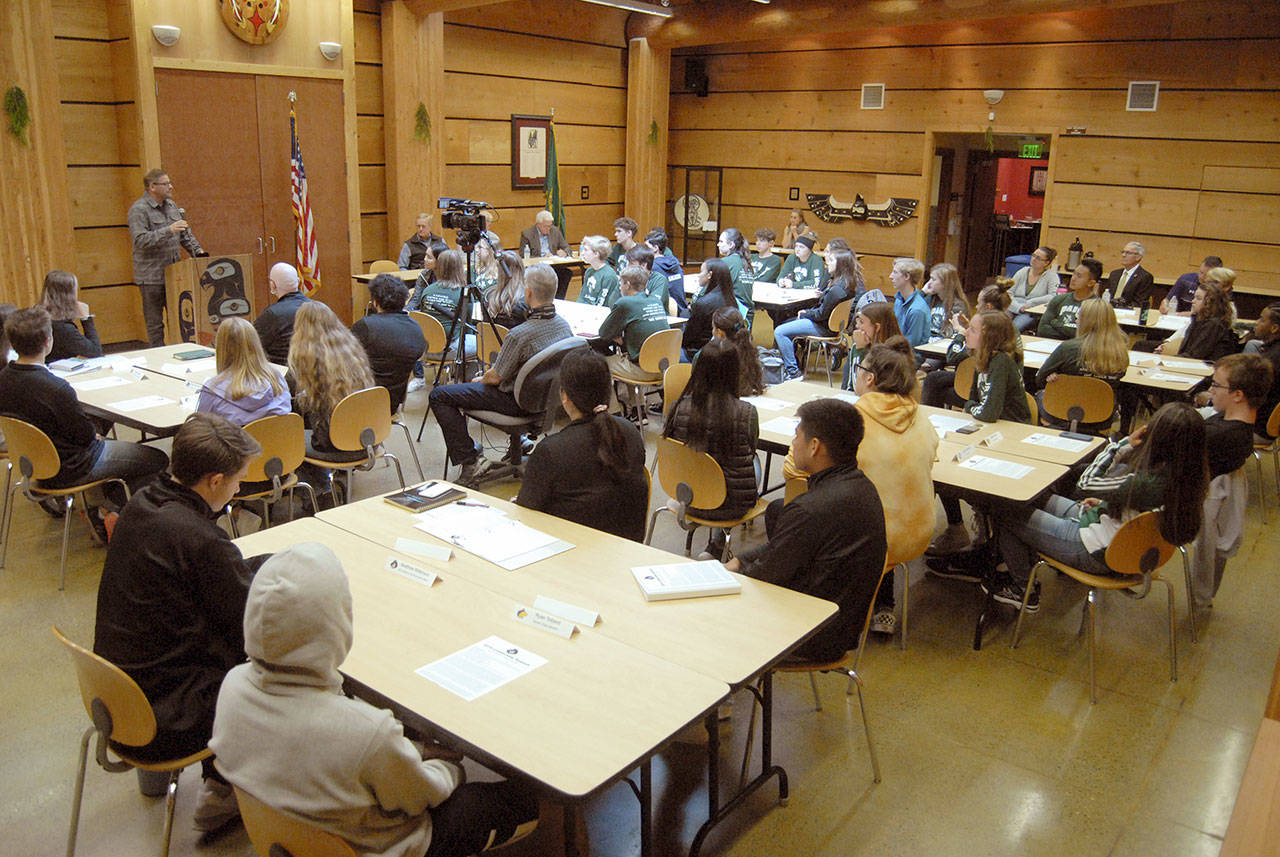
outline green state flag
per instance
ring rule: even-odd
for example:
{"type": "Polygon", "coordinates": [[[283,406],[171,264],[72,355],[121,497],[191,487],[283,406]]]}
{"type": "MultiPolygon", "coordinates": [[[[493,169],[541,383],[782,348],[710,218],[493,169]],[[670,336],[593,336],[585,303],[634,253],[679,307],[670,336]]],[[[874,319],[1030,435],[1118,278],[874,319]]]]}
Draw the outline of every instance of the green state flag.
{"type": "Polygon", "coordinates": [[[545,186],[545,199],[546,209],[551,212],[554,224],[565,234],[566,226],[561,193],[557,152],[555,139],[554,122],[552,121],[548,128],[547,149],[547,170],[545,186]]]}

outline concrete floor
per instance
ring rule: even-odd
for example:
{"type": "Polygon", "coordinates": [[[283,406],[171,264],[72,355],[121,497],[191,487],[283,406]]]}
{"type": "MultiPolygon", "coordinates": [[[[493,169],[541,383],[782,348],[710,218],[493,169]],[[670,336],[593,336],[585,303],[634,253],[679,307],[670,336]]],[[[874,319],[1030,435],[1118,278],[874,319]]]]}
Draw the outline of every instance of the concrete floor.
{"type": "MultiPolygon", "coordinates": [[[[1089,705],[1087,650],[1078,631],[1083,595],[1078,587],[1051,577],[1045,583],[1040,614],[1029,619],[1018,650],[1009,649],[1013,611],[1003,612],[979,653],[969,648],[978,595],[973,585],[924,577],[912,584],[910,649],[874,638],[863,660],[869,713],[885,777],[874,786],[857,706],[836,677],[820,677],[825,709],[815,713],[805,675],[782,675],[776,681],[775,759],[790,773],[791,798],[783,808],[769,786],[712,835],[703,853],[731,855],[1037,855],[1186,857],[1217,854],[1263,710],[1277,653],[1280,609],[1267,593],[1268,556],[1280,546],[1274,526],[1262,523],[1253,497],[1243,552],[1229,563],[1224,585],[1195,645],[1191,645],[1180,583],[1176,592],[1179,621],[1179,679],[1169,682],[1162,590],[1143,601],[1103,597],[1099,612],[1098,704],[1089,705]]],[[[0,664],[5,699],[0,708],[0,853],[36,857],[63,853],[75,774],[76,743],[87,722],[69,661],[48,632],[54,623],[79,642],[91,642],[96,593],[104,552],[92,546],[84,523],[73,520],[67,589],[56,590],[60,524],[19,498],[6,566],[0,573],[0,664]]],[[[81,855],[158,854],[164,802],[140,797],[133,775],[108,775],[90,763],[78,850],[81,855]]],[[[670,744],[655,764],[657,854],[684,852],[705,813],[705,777],[698,734],[670,744]]],[[[593,854],[638,854],[636,803],[621,784],[591,802],[587,814],[593,854]]],[[[187,771],[180,792],[171,853],[246,857],[254,853],[240,825],[202,844],[190,824],[196,772],[187,771]]],[[[725,729],[724,773],[735,777],[746,732],[747,700],[738,695],[732,722],[725,729]]],[[[418,447],[428,476],[440,474],[442,443],[433,422],[418,447]]],[[[388,489],[396,480],[390,468],[356,477],[356,497],[388,489]]],[[[508,853],[557,853],[552,836],[539,834],[508,853]]],[[[655,542],[682,551],[683,535],[665,515],[655,542]]],[[[427,395],[410,394],[408,421],[415,432],[427,395]]],[[[410,474],[417,474],[398,431],[389,443],[410,474]]],[[[489,489],[509,496],[512,484],[489,489]]]]}

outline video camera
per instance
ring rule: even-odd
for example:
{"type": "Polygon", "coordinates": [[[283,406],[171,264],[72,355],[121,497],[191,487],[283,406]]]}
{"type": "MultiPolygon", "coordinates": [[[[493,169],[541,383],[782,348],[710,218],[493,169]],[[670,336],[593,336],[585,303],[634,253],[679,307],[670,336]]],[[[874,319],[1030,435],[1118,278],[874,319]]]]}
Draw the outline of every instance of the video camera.
{"type": "Polygon", "coordinates": [[[492,210],[493,206],[485,202],[451,197],[439,197],[437,207],[443,212],[440,221],[442,228],[456,230],[459,244],[467,248],[473,247],[485,233],[487,226],[485,219],[481,214],[482,210],[492,210]]]}

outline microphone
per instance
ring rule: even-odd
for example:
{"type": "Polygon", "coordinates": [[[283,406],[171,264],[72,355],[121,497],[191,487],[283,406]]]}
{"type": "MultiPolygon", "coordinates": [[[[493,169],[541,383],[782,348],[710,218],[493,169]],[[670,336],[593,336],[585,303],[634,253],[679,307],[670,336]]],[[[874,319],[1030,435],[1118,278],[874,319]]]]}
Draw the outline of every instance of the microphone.
{"type": "Polygon", "coordinates": [[[185,208],[181,207],[177,209],[180,219],[185,219],[185,208]]]}

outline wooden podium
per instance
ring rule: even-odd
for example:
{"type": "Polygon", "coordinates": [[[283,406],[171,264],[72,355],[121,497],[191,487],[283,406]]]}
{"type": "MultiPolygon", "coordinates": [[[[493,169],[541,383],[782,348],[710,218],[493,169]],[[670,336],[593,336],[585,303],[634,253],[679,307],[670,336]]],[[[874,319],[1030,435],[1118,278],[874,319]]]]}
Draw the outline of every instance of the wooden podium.
{"type": "Polygon", "coordinates": [[[234,316],[254,318],[253,295],[253,264],[251,254],[186,258],[168,266],[165,271],[166,303],[166,344],[194,342],[212,346],[217,328],[222,319],[234,316]]]}

